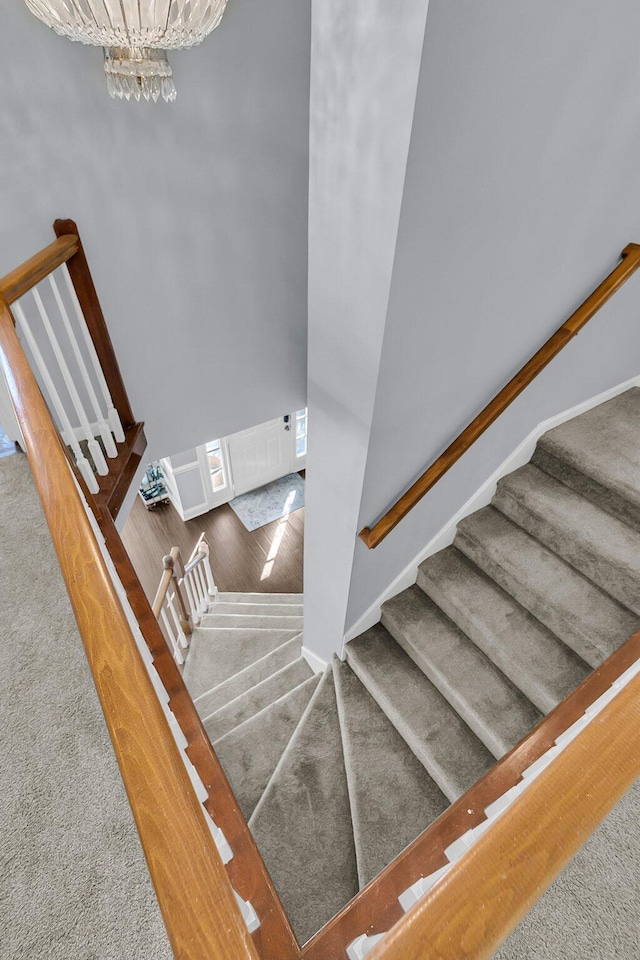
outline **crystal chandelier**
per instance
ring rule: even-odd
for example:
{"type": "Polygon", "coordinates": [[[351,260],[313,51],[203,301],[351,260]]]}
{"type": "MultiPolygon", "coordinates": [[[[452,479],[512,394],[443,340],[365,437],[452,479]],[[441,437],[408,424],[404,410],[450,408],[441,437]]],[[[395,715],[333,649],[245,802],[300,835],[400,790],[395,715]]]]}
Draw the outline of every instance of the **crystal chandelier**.
{"type": "Polygon", "coordinates": [[[228,0],[25,0],[27,7],[41,20],[57,33],[70,39],[104,48],[104,66],[109,94],[114,98],[157,101],[161,95],[167,103],[176,99],[176,91],[166,50],[190,47],[199,43],[220,23],[228,0]]]}

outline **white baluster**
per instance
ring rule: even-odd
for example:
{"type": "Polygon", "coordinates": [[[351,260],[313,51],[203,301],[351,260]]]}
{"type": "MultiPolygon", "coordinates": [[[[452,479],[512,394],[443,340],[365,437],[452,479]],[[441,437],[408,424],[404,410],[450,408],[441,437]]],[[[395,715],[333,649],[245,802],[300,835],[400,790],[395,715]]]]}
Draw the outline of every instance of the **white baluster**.
{"type": "Polygon", "coordinates": [[[192,575],[191,572],[185,574],[183,581],[186,589],[189,605],[189,609],[193,619],[196,615],[197,611],[197,607],[192,584],[192,575]]]}
{"type": "Polygon", "coordinates": [[[251,903],[242,899],[234,889],[236,901],[240,909],[249,933],[253,932],[261,926],[261,924],[256,912],[251,903]]]}
{"type": "Polygon", "coordinates": [[[114,408],[109,388],[92,339],[85,321],[84,315],[66,264],[62,264],[61,269],[67,288],[76,313],[95,373],[106,403],[108,420],[117,442],[124,442],[124,433],[118,412],[114,408]]]}
{"type": "Polygon", "coordinates": [[[200,611],[202,615],[207,612],[209,604],[208,601],[208,589],[202,561],[200,561],[196,567],[196,571],[200,581],[201,593],[202,598],[200,611]]]}
{"type": "Polygon", "coordinates": [[[46,333],[50,342],[64,381],[78,418],[98,474],[107,475],[109,471],[101,447],[93,435],[90,424],[67,363],[37,287],[33,287],[32,293],[46,333]]]}
{"type": "Polygon", "coordinates": [[[188,649],[188,643],[181,625],[180,618],[173,602],[174,596],[167,593],[166,598],[166,602],[175,624],[176,629],[176,633],[180,646],[184,649],[188,649]]]}
{"type": "Polygon", "coordinates": [[[88,461],[82,452],[68,417],[32,332],[22,307],[20,303],[14,303],[14,310],[25,336],[54,408],[60,421],[62,428],[68,439],[68,444],[72,450],[79,470],[90,492],[96,495],[99,491],[99,485],[88,461]]]}
{"type": "Polygon", "coordinates": [[[108,457],[113,458],[117,457],[117,450],[110,427],[106,420],[102,411],[84,359],[82,354],[65,305],[62,299],[54,274],[51,274],[48,279],[70,343],[87,392],[91,402],[101,438],[108,457]]]}
{"type": "Polygon", "coordinates": [[[160,612],[161,617],[166,633],[167,637],[169,640],[173,649],[173,657],[180,666],[184,663],[184,657],[176,641],[167,615],[163,606],[160,612]]]}
{"type": "Polygon", "coordinates": [[[365,935],[360,936],[349,945],[347,949],[347,957],[351,960],[363,960],[373,949],[376,945],[383,938],[383,934],[369,936],[365,935]]]}
{"type": "Polygon", "coordinates": [[[210,561],[210,552],[208,544],[204,541],[202,545],[204,556],[203,565],[207,583],[207,591],[209,600],[209,604],[215,600],[218,591],[214,580],[213,573],[210,561]]]}

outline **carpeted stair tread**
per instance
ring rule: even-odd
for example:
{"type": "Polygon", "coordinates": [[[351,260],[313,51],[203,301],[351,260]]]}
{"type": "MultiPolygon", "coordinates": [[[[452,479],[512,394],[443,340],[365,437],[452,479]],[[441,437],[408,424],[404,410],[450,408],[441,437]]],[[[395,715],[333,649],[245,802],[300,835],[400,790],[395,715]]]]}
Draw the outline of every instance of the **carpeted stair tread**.
{"type": "Polygon", "coordinates": [[[245,818],[250,818],[294,732],[320,680],[320,675],[314,675],[303,683],[217,741],[214,746],[245,818]]]}
{"type": "Polygon", "coordinates": [[[299,941],[303,944],[358,892],[358,877],[349,799],[333,676],[330,667],[324,674],[306,711],[250,820],[250,827],[299,941]]]}
{"type": "Polygon", "coordinates": [[[458,524],[454,545],[537,619],[592,667],[597,667],[640,627],[640,618],[618,603],[545,546],[493,507],[486,507],[467,517],[458,524]]]}
{"type": "Polygon", "coordinates": [[[590,671],[589,666],[501,588],[454,547],[448,547],[423,562],[418,571],[418,585],[526,696],[543,713],[547,713],[580,684],[590,671]]]}
{"type": "Polygon", "coordinates": [[[640,533],[606,512],[530,463],[499,481],[493,502],[499,509],[616,599],[640,615],[640,533]]]}
{"type": "Polygon", "coordinates": [[[229,614],[208,613],[203,616],[200,628],[214,628],[252,630],[267,629],[276,630],[289,629],[302,630],[303,618],[299,615],[288,615],[284,616],[229,614]]]}
{"type": "Polygon", "coordinates": [[[184,672],[184,679],[191,696],[195,698],[228,679],[293,638],[299,636],[300,631],[295,629],[244,630],[217,628],[196,628],[193,633],[191,644],[184,672]]]}
{"type": "Polygon", "coordinates": [[[465,634],[448,618],[418,586],[412,586],[382,605],[382,624],[469,727],[497,759],[506,753],[540,721],[542,715],[527,698],[465,634]]]}
{"type": "Polygon", "coordinates": [[[242,603],[277,604],[290,604],[299,605],[303,603],[303,594],[295,593],[253,593],[231,592],[219,592],[217,596],[217,601],[224,602],[242,603]]]}
{"type": "Polygon", "coordinates": [[[335,659],[333,665],[349,792],[360,888],[364,887],[434,820],[448,807],[449,802],[348,665],[335,659]]]}
{"type": "Polygon", "coordinates": [[[301,637],[298,636],[284,643],[263,657],[246,667],[238,673],[199,696],[194,701],[199,714],[203,718],[207,717],[227,704],[300,657],[301,643],[301,637]]]}
{"type": "Polygon", "coordinates": [[[640,388],[636,387],[547,432],[538,442],[532,463],[595,503],[604,510],[640,530],[640,388]]]}
{"type": "Polygon", "coordinates": [[[347,661],[358,677],[449,800],[453,801],[475,783],[494,764],[494,757],[463,721],[443,696],[401,648],[380,623],[347,644],[347,661]]]}
{"type": "Polygon", "coordinates": [[[307,662],[300,657],[295,661],[253,687],[205,718],[204,725],[211,741],[214,742],[286,694],[312,676],[313,672],[307,662]]]}
{"type": "Polygon", "coordinates": [[[217,614],[251,616],[302,616],[303,610],[302,604],[292,604],[288,603],[282,604],[269,603],[265,604],[242,602],[235,602],[221,601],[217,600],[212,608],[211,613],[217,614]]]}

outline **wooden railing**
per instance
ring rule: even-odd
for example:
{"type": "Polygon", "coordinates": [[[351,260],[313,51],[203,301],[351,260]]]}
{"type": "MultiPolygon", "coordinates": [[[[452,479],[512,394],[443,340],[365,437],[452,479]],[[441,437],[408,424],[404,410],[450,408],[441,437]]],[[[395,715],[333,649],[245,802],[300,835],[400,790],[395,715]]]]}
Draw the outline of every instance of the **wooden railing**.
{"type": "Polygon", "coordinates": [[[53,226],[58,239],[0,280],[0,297],[12,310],[18,321],[19,334],[29,348],[37,379],[48,398],[63,434],[65,444],[70,448],[79,474],[100,505],[116,515],[138,469],[146,445],[143,424],[135,421],[75,222],[59,219],[53,226]]]}
{"type": "MultiPolygon", "coordinates": [[[[485,810],[521,782],[522,774],[552,748],[557,740],[640,659],[640,631],[630,638],[480,779],[474,786],[455,802],[316,935],[303,949],[305,960],[325,960],[341,956],[340,951],[364,932],[377,934],[392,930],[414,916],[415,907],[406,916],[398,897],[421,877],[429,877],[447,865],[445,850],[468,831],[479,827],[486,819],[485,810]]],[[[588,794],[594,810],[610,809],[623,794],[629,784],[618,782],[610,766],[618,764],[595,753],[586,765],[574,766],[568,754],[555,762],[558,767],[568,766],[569,774],[588,794]],[[592,778],[597,778],[600,789],[593,789],[592,778]],[[613,775],[607,784],[607,770],[613,775]]],[[[521,890],[523,901],[516,903],[508,870],[492,863],[493,847],[489,844],[483,866],[488,882],[513,905],[513,916],[500,932],[503,940],[522,916],[522,904],[526,901],[529,908],[541,893],[541,888],[534,897],[525,887],[521,890]]],[[[539,856],[549,865],[548,886],[577,848],[568,834],[562,839],[542,834],[537,836],[539,856]]],[[[530,828],[545,819],[548,806],[552,803],[559,821],[571,822],[575,793],[554,795],[546,793],[541,804],[530,805],[531,795],[525,794],[516,802],[518,807],[526,801],[530,828]]],[[[429,953],[431,916],[425,915],[422,931],[424,953],[414,956],[439,957],[437,953],[429,953]]],[[[404,960],[408,953],[388,948],[385,936],[385,951],[374,956],[394,960],[404,960]]],[[[640,729],[638,725],[635,751],[631,765],[637,777],[640,773],[640,729]]],[[[502,906],[488,897],[481,914],[491,923],[492,910],[502,911],[502,906]]],[[[458,943],[459,953],[450,956],[475,958],[491,956],[483,951],[464,953],[458,943]]],[[[637,709],[640,714],[640,682],[633,681],[638,700],[637,709]]],[[[607,715],[603,712],[597,725],[610,724],[607,715]]],[[[611,735],[616,736],[616,724],[611,720],[611,735]]],[[[514,847],[514,865],[519,854],[514,847]]],[[[493,837],[493,827],[486,836],[493,837]]]]}
{"type": "Polygon", "coordinates": [[[522,368],[379,520],[373,526],[364,528],[358,535],[368,548],[375,548],[420,501],[521,393],[615,293],[640,267],[640,244],[630,243],[622,251],[620,263],[572,315],[532,357],[522,368]]]}
{"type": "Polygon", "coordinates": [[[183,960],[293,960],[300,957],[299,948],[261,858],[118,535],[110,507],[103,496],[92,497],[82,476],[74,477],[68,453],[45,402],[18,337],[9,301],[24,295],[69,256],[77,255],[80,245],[77,235],[57,242],[0,283],[0,341],[0,361],[87,656],[175,957],[183,960]],[[132,618],[141,631],[146,656],[142,653],[112,574],[113,563],[125,594],[132,618]],[[215,836],[219,827],[232,856],[224,865],[215,836]],[[245,907],[257,917],[249,933],[245,907]],[[166,705],[180,733],[176,737],[167,718],[166,705]],[[193,776],[206,793],[204,800],[195,793],[193,776]],[[152,676],[163,686],[161,696],[152,676]]]}
{"type": "MultiPolygon", "coordinates": [[[[187,960],[345,960],[347,952],[377,960],[479,960],[490,956],[640,773],[640,632],[629,640],[395,860],[304,947],[299,946],[254,841],[119,536],[109,506],[73,476],[68,456],[16,334],[9,298],[22,295],[78,247],[72,235],[0,283],[0,361],[16,411],[36,483],[81,634],[175,956],[187,960]],[[451,844],[465,846],[468,835],[475,842],[449,866],[451,844]],[[500,807],[513,791],[518,798],[488,822],[486,808],[500,807]],[[212,826],[221,830],[230,855],[223,855],[212,826]],[[258,924],[248,925],[242,907],[251,904],[258,924]],[[195,794],[190,767],[206,796],[195,794]],[[532,764],[543,764],[534,779],[532,764]]],[[[206,553],[200,540],[192,563],[206,553]]]]}
{"type": "Polygon", "coordinates": [[[185,564],[179,547],[174,546],[163,560],[164,570],[152,606],[154,615],[162,627],[172,650],[175,661],[180,667],[184,664],[190,644],[190,638],[194,628],[209,610],[217,593],[210,562],[210,550],[203,532],[197,542],[187,564],[185,564]]]}

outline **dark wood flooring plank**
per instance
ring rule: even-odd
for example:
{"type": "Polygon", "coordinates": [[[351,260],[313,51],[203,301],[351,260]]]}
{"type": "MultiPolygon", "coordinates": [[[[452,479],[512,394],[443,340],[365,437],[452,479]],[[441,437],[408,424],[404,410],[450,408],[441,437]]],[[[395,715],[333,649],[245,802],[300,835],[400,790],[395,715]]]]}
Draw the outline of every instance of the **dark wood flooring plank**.
{"type": "Polygon", "coordinates": [[[304,507],[253,532],[246,529],[228,504],[219,507],[193,520],[183,522],[172,505],[161,505],[149,512],[138,496],[124,527],[122,538],[147,596],[152,601],[162,573],[162,559],[174,545],[180,547],[186,562],[200,534],[204,531],[210,544],[212,568],[218,589],[225,592],[303,592],[303,576],[304,507]],[[277,554],[269,560],[279,541],[277,554]]]}

